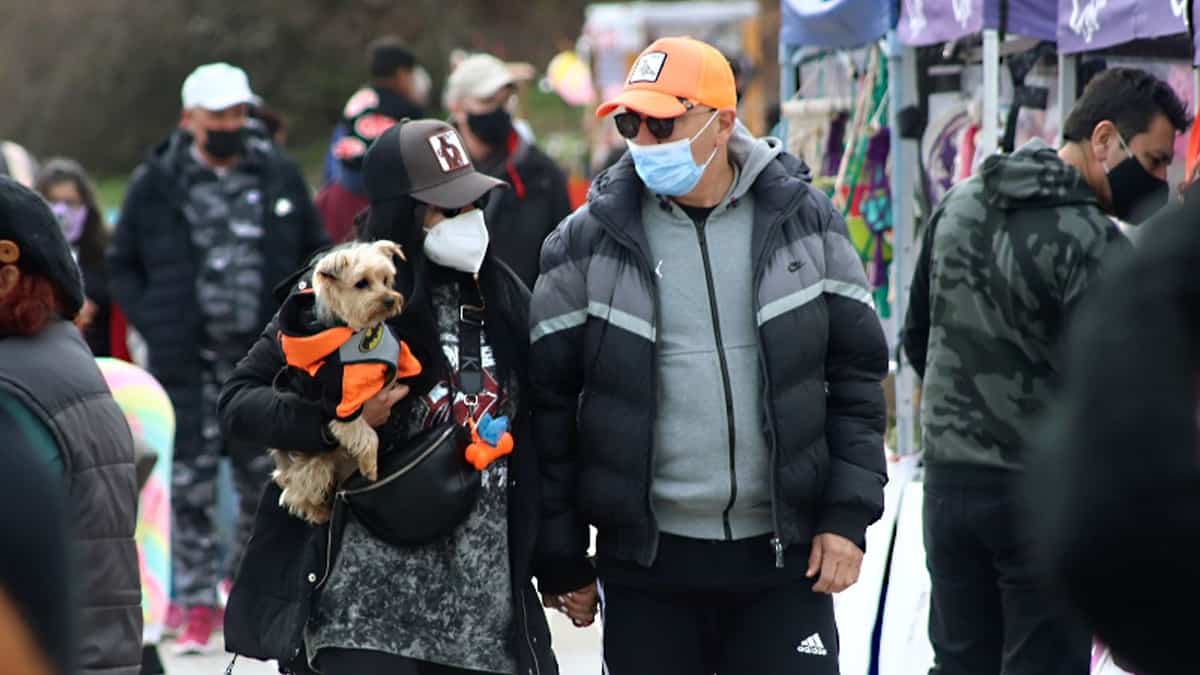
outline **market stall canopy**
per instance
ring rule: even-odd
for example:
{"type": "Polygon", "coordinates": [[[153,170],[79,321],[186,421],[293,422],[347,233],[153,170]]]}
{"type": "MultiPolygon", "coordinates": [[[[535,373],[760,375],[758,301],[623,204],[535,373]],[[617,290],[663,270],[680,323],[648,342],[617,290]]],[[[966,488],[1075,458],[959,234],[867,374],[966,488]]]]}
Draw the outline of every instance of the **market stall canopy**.
{"type": "MultiPolygon", "coordinates": [[[[1006,33],[1024,37],[1054,41],[1057,35],[1058,6],[1051,0],[901,0],[898,34],[902,43],[913,46],[924,46],[951,41],[989,29],[1004,29],[1006,33]],[[1006,22],[1001,19],[1005,13],[1007,17],[1006,22]]],[[[1136,4],[1147,0],[1117,0],[1136,4]]],[[[1084,0],[1103,3],[1107,0],[1084,0]]],[[[1065,0],[1069,6],[1072,0],[1065,0]]]]}
{"type": "Polygon", "coordinates": [[[1074,53],[1099,50],[1140,40],[1146,40],[1187,34],[1187,0],[1058,0],[1058,42],[1061,53],[1074,53]]]}
{"type": "Polygon", "coordinates": [[[894,0],[781,0],[781,43],[788,46],[828,49],[843,49],[860,47],[879,40],[896,23],[896,4],[894,0]]]}
{"type": "Polygon", "coordinates": [[[583,34],[596,49],[629,51],[637,54],[647,45],[646,34],[664,31],[671,35],[689,35],[700,37],[714,25],[747,20],[758,15],[758,2],[750,0],[733,2],[658,2],[600,3],[586,6],[583,34]]]}

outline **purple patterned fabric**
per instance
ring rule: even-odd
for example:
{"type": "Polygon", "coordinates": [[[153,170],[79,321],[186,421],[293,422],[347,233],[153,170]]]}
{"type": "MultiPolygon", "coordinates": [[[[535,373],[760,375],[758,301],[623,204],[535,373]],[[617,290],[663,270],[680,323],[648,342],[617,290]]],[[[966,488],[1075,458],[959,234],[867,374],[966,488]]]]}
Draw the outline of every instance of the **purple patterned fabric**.
{"type": "Polygon", "coordinates": [[[821,176],[836,176],[839,172],[845,145],[845,134],[849,117],[848,113],[840,112],[835,115],[830,123],[830,127],[828,136],[823,164],[821,168],[821,176]]]}
{"type": "MultiPolygon", "coordinates": [[[[901,42],[907,45],[921,46],[950,41],[988,29],[1000,28],[1000,0],[902,0],[898,31],[901,42]]],[[[1048,40],[1056,39],[1058,10],[1053,0],[1009,0],[1007,32],[1011,34],[1048,40]]],[[[1065,1],[1069,5],[1072,0],[1057,0],[1060,4],[1065,1]]],[[[1106,0],[1081,0],[1103,2],[1106,0]]]]}
{"type": "Polygon", "coordinates": [[[1105,48],[1139,39],[1150,38],[1186,33],[1186,0],[1058,0],[1058,44],[1062,53],[1073,53],[1105,48]]]}
{"type": "Polygon", "coordinates": [[[888,0],[781,0],[781,42],[786,45],[825,48],[854,48],[869,44],[881,38],[895,23],[894,1],[888,0]]]}

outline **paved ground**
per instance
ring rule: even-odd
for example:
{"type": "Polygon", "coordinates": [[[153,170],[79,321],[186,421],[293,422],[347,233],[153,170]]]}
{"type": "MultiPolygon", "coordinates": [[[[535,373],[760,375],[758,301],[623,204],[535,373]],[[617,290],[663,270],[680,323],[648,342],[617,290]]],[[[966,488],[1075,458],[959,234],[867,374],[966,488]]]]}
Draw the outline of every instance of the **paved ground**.
{"type": "MultiPolygon", "coordinates": [[[[600,660],[600,631],[598,623],[587,629],[576,629],[558,613],[547,613],[550,620],[554,643],[562,675],[599,675],[601,669],[600,660]]],[[[222,675],[231,657],[223,653],[210,656],[194,656],[178,658],[171,655],[172,644],[168,643],[162,647],[162,654],[168,675],[222,675]]],[[[234,675],[274,675],[278,672],[273,665],[255,661],[239,659],[234,670],[234,675]]]]}

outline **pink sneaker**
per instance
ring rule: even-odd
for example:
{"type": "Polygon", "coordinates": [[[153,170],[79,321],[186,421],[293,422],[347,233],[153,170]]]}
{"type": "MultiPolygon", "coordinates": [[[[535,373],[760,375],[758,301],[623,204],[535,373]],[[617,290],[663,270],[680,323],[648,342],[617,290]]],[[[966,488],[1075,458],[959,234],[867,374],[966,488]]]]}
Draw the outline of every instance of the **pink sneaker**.
{"type": "Polygon", "coordinates": [[[172,602],[168,604],[168,609],[164,629],[164,634],[168,637],[176,637],[180,635],[184,628],[186,623],[186,616],[183,607],[176,603],[172,602]]]}
{"type": "Polygon", "coordinates": [[[182,636],[176,642],[174,650],[177,655],[209,654],[220,650],[220,646],[212,642],[212,637],[218,616],[217,608],[211,607],[198,606],[190,608],[187,614],[187,624],[182,636]]]}

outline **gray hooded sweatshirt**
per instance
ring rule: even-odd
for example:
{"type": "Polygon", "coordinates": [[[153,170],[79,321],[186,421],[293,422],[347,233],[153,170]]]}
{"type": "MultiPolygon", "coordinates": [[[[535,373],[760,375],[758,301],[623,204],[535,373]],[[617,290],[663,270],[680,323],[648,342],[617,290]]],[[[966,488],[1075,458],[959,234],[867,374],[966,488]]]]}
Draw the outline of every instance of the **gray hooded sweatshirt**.
{"type": "Polygon", "coordinates": [[[754,307],[751,246],[754,206],[750,188],[761,171],[783,150],[777,138],[757,139],[739,126],[729,142],[729,156],[736,172],[731,190],[700,226],[673,201],[647,191],[643,198],[642,215],[656,276],[656,289],[660,307],[657,360],[658,412],[654,430],[655,458],[652,501],[661,532],[700,539],[738,540],[772,532],[769,474],[769,449],[764,431],[763,384],[754,307]]]}

